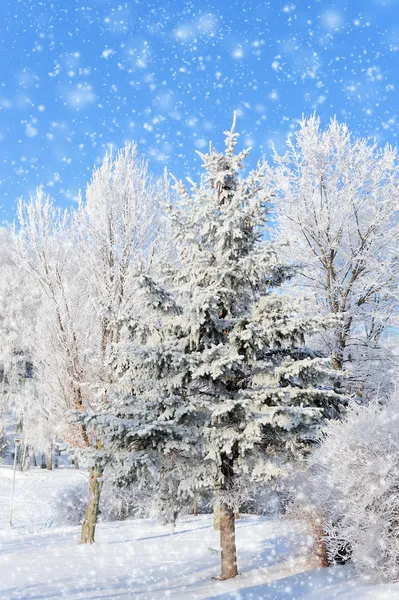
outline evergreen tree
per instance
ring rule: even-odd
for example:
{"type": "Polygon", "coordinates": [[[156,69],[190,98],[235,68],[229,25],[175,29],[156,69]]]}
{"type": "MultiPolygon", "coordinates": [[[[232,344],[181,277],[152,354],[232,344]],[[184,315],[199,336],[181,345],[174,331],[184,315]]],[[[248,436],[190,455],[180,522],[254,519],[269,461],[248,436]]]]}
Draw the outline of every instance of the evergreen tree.
{"type": "Polygon", "coordinates": [[[276,246],[265,239],[265,224],[271,206],[264,183],[266,164],[261,164],[245,178],[238,176],[249,150],[235,154],[237,137],[233,129],[226,133],[226,151],[220,154],[211,148],[209,154],[201,155],[206,172],[199,185],[193,184],[190,194],[179,181],[175,185],[180,200],[170,208],[171,225],[179,255],[175,266],[157,282],[145,273],[138,279],[143,300],[142,310],[127,316],[124,330],[126,343],[121,347],[114,366],[117,371],[116,400],[110,408],[110,414],[91,417],[92,425],[103,428],[102,438],[113,451],[119,466],[116,472],[120,478],[142,477],[152,471],[161,480],[161,473],[176,480],[180,496],[216,481],[220,486],[220,531],[222,560],[221,579],[231,578],[237,574],[234,517],[235,486],[243,475],[265,481],[281,473],[287,460],[304,452],[324,419],[337,416],[343,397],[329,383],[336,374],[325,359],[305,347],[305,335],[327,328],[332,323],[323,317],[300,318],[292,301],[276,290],[291,276],[291,267],[280,263],[276,246]]]}

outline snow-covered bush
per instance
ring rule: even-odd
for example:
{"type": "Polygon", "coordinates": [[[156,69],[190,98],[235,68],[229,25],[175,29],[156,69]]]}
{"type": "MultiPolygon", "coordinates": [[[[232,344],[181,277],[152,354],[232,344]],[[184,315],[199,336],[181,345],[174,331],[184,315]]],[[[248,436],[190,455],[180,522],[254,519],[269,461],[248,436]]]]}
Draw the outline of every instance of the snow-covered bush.
{"type": "Polygon", "coordinates": [[[243,492],[239,507],[240,512],[247,514],[252,514],[266,516],[275,516],[283,513],[285,501],[285,490],[280,488],[280,481],[278,480],[272,485],[259,482],[254,482],[250,480],[243,480],[243,492]]]}
{"type": "Polygon", "coordinates": [[[330,422],[324,432],[323,439],[311,458],[311,477],[309,494],[311,510],[322,517],[328,555],[331,563],[343,556],[344,560],[349,554],[357,572],[374,582],[399,581],[399,397],[397,396],[384,405],[374,402],[366,406],[353,406],[343,421],[330,422]]]}
{"type": "Polygon", "coordinates": [[[147,489],[138,489],[137,486],[120,487],[106,481],[105,480],[102,492],[100,504],[100,521],[120,521],[128,519],[141,518],[147,518],[151,516],[151,490],[147,489]]]}
{"type": "Polygon", "coordinates": [[[81,481],[65,488],[61,489],[58,495],[56,495],[53,501],[54,518],[56,525],[81,525],[88,499],[87,481],[83,477],[81,481]]]}
{"type": "MultiPolygon", "coordinates": [[[[116,486],[105,479],[101,496],[99,517],[101,521],[107,522],[138,518],[148,518],[153,516],[154,506],[154,502],[152,491],[148,489],[140,490],[135,486],[121,487],[116,486]]],[[[62,489],[54,499],[53,506],[55,522],[59,525],[80,525],[83,520],[88,498],[87,480],[82,478],[82,480],[68,487],[62,489]]]]}

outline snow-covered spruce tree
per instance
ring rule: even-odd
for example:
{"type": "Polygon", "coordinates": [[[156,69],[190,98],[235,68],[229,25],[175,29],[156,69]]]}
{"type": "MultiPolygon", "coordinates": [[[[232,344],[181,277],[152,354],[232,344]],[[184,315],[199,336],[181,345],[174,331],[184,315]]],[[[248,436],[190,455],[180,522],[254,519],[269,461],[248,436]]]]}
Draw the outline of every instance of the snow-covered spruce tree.
{"type": "Polygon", "coordinates": [[[211,149],[208,155],[201,155],[206,173],[199,185],[192,184],[191,194],[177,181],[178,204],[170,207],[171,226],[179,253],[178,267],[173,270],[173,281],[165,287],[144,274],[140,281],[144,304],[151,309],[144,317],[129,315],[125,325],[131,336],[115,364],[118,374],[116,389],[119,393],[119,411],[108,414],[93,417],[92,425],[103,428],[103,438],[119,457],[119,476],[128,478],[128,471],[144,473],[145,467],[159,475],[161,470],[179,481],[180,491],[211,481],[221,483],[221,515],[220,534],[222,557],[221,578],[227,579],[237,575],[234,515],[234,486],[244,472],[264,482],[283,472],[285,459],[303,454],[324,419],[337,415],[342,401],[340,394],[324,384],[332,374],[327,361],[306,348],[304,334],[327,328],[330,323],[323,317],[299,319],[294,304],[276,291],[291,273],[291,268],[280,263],[275,246],[263,239],[269,203],[264,183],[266,164],[261,164],[244,179],[239,176],[247,150],[235,155],[237,136],[233,127],[226,135],[226,151],[222,154],[211,149]]]}
{"type": "MultiPolygon", "coordinates": [[[[134,486],[137,490],[152,489],[154,493],[151,504],[152,512],[165,524],[174,522],[182,504],[203,481],[206,468],[200,467],[202,455],[198,446],[199,428],[193,408],[187,400],[183,383],[188,373],[184,353],[180,348],[181,324],[180,320],[181,310],[171,295],[150,276],[151,265],[144,263],[136,270],[134,297],[135,301],[121,317],[119,324],[119,342],[113,345],[107,361],[114,380],[109,383],[109,404],[102,406],[103,410],[77,416],[102,439],[107,466],[104,476],[109,483],[123,487],[134,486]]],[[[152,254],[155,261],[165,258],[161,247],[160,256],[152,254]]]]}
{"type": "Polygon", "coordinates": [[[289,244],[289,256],[301,265],[296,283],[313,294],[319,309],[324,314],[342,314],[342,320],[322,342],[329,346],[335,368],[349,371],[356,392],[378,389],[379,395],[389,392],[395,361],[386,338],[391,327],[397,325],[398,254],[399,230],[398,221],[399,199],[399,163],[396,150],[388,146],[383,149],[368,140],[354,138],[345,125],[333,120],[323,132],[319,117],[313,116],[303,120],[296,135],[288,139],[286,153],[280,157],[276,151],[274,157],[275,164],[268,174],[269,187],[277,197],[276,205],[281,229],[281,238],[289,244]]]}
{"type": "Polygon", "coordinates": [[[329,375],[326,362],[304,348],[304,334],[327,327],[327,322],[316,317],[305,320],[298,318],[294,307],[275,290],[292,274],[290,268],[280,263],[275,247],[263,238],[268,209],[264,163],[242,180],[238,175],[248,151],[234,154],[237,136],[233,130],[226,134],[226,150],[223,155],[211,149],[209,155],[201,155],[207,173],[199,186],[194,185],[191,196],[180,183],[177,187],[182,202],[172,213],[172,220],[181,251],[182,268],[178,280],[182,290],[187,332],[186,353],[189,357],[190,373],[188,394],[197,410],[205,410],[209,417],[202,431],[205,447],[205,458],[213,467],[215,477],[222,485],[220,536],[222,553],[222,578],[231,578],[237,573],[234,526],[234,507],[228,497],[234,488],[234,480],[242,472],[250,471],[253,478],[267,479],[280,472],[280,460],[287,452],[295,454],[302,451],[314,434],[322,419],[336,414],[342,399],[334,390],[324,388],[323,384],[329,375]]]}

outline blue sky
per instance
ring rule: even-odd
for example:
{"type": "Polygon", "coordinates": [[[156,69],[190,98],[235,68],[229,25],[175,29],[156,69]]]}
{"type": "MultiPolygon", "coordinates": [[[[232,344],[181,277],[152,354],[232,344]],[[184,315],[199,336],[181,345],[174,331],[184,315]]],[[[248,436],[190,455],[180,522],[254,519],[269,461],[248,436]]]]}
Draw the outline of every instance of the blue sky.
{"type": "Polygon", "coordinates": [[[13,219],[16,199],[27,195],[41,183],[59,205],[70,205],[89,179],[91,170],[110,146],[118,147],[134,139],[156,173],[161,173],[165,164],[178,178],[198,173],[200,162],[193,150],[206,148],[210,139],[222,144],[222,131],[230,126],[233,110],[237,110],[242,144],[253,146],[252,161],[269,152],[271,141],[281,150],[288,133],[294,131],[302,114],[319,113],[324,123],[334,115],[345,121],[357,135],[376,137],[379,143],[396,143],[398,130],[399,88],[399,0],[297,1],[222,0],[218,2],[163,0],[1,0],[0,171],[0,220],[13,219]]]}

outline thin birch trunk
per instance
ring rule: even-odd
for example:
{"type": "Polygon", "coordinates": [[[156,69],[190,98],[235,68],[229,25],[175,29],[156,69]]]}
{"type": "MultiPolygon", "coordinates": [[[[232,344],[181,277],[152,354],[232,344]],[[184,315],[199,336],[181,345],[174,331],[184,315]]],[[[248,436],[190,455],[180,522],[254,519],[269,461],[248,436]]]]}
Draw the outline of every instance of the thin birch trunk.
{"type": "Polygon", "coordinates": [[[30,466],[30,457],[29,446],[27,445],[26,444],[24,454],[23,465],[24,471],[25,471],[29,470],[30,466]]]}
{"type": "Polygon", "coordinates": [[[52,461],[52,450],[53,450],[52,446],[52,442],[50,442],[49,445],[48,453],[47,468],[48,470],[52,470],[53,466],[52,461]]]}
{"type": "Polygon", "coordinates": [[[17,460],[18,468],[19,471],[23,471],[24,467],[24,453],[22,450],[22,445],[20,444],[18,448],[17,460]]]}

